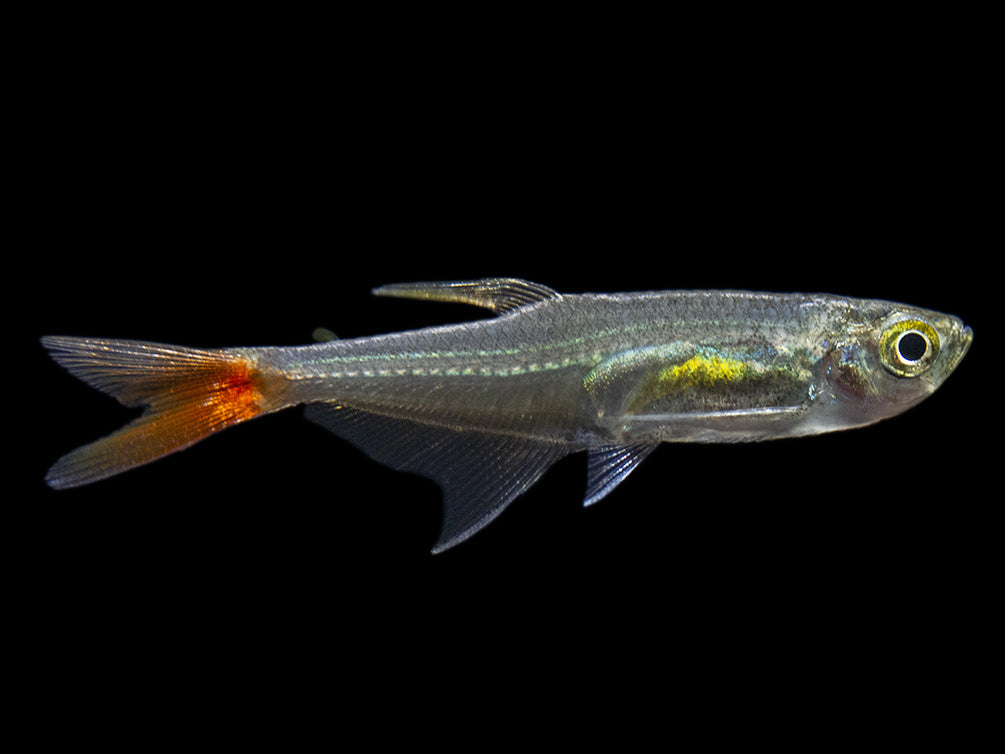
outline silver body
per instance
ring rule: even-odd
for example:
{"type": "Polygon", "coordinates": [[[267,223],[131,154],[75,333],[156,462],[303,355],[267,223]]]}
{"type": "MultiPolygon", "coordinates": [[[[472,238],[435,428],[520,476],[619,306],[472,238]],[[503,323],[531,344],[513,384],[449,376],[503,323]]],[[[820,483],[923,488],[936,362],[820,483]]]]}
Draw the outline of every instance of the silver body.
{"type": "Polygon", "coordinates": [[[563,455],[584,449],[590,453],[588,504],[606,495],[660,442],[743,442],[815,434],[868,424],[903,411],[934,391],[961,359],[972,334],[954,317],[893,303],[825,295],[711,291],[562,295],[551,292],[511,307],[504,297],[463,298],[454,288],[499,281],[381,289],[383,295],[437,294],[415,297],[470,301],[498,311],[495,319],[295,348],[253,349],[247,354],[284,377],[284,404],[308,403],[310,416],[381,461],[435,478],[445,490],[446,520],[440,550],[462,540],[481,527],[563,455]],[[879,362],[874,343],[890,321],[918,316],[938,327],[943,339],[942,360],[923,376],[907,379],[890,374],[879,362]]]}
{"type": "Polygon", "coordinates": [[[54,337],[43,340],[55,358],[77,375],[130,405],[146,405],[149,413],[117,433],[67,455],[50,470],[49,483],[60,488],[89,483],[185,447],[215,431],[261,414],[306,403],[308,416],[385,463],[433,477],[444,490],[444,525],[436,550],[446,549],[480,530],[562,456],[585,449],[589,454],[587,504],[603,498],[661,442],[743,442],[814,434],[868,424],[902,412],[930,395],[957,366],[971,343],[972,333],[955,317],[902,304],[825,295],[706,291],[563,295],[537,283],[505,278],[448,283],[400,284],[377,289],[379,295],[472,303],[497,313],[497,318],[406,332],[293,347],[238,348],[212,352],[146,343],[54,337]]]}

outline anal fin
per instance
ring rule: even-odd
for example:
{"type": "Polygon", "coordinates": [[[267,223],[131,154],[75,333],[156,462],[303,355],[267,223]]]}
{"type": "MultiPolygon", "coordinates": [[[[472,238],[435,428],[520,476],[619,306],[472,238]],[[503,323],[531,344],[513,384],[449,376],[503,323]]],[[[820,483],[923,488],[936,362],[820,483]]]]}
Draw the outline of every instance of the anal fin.
{"type": "Polygon", "coordinates": [[[443,519],[440,537],[432,549],[434,553],[441,552],[463,541],[484,527],[503,511],[507,505],[533,485],[548,468],[568,453],[566,446],[524,437],[503,435],[473,430],[460,430],[431,423],[388,416],[331,403],[308,404],[306,414],[309,419],[349,441],[372,458],[399,470],[410,471],[432,479],[439,484],[443,492],[443,519]]]}

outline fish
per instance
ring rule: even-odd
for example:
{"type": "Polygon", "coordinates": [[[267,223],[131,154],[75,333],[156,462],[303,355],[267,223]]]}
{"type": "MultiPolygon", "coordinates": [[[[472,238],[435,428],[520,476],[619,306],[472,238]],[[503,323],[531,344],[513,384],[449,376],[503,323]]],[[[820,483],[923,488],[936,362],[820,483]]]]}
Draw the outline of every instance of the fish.
{"type": "Polygon", "coordinates": [[[441,532],[431,551],[444,552],[484,528],[557,462],[574,452],[587,452],[586,506],[605,498],[662,443],[738,443],[801,437],[860,427],[900,414],[930,396],[958,366],[972,343],[973,333],[958,317],[894,302],[834,295],[726,290],[692,290],[562,294],[547,286],[516,278],[485,278],[465,281],[395,283],[372,290],[378,296],[471,304],[494,313],[495,317],[345,340],[321,329],[308,345],[207,349],[128,340],[45,335],[40,342],[56,362],[78,378],[143,413],[116,432],[67,453],[50,467],[45,482],[59,490],[90,484],[153,461],[247,420],[302,405],[307,417],[386,465],[432,478],[443,494],[441,532]]]}

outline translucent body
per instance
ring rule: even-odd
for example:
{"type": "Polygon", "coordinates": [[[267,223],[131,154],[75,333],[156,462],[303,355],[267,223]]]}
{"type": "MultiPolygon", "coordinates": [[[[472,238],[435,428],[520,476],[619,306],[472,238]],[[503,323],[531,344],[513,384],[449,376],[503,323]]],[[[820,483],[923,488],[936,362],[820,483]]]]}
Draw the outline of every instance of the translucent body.
{"type": "Polygon", "coordinates": [[[452,546],[482,528],[564,455],[585,449],[589,454],[587,504],[606,496],[661,442],[739,442],[799,436],[860,426],[900,413],[932,393],[959,364],[973,336],[956,317],[889,302],[820,295],[758,293],[735,291],[681,291],[604,295],[561,295],[543,286],[515,279],[489,279],[456,283],[403,284],[378,289],[377,294],[473,303],[500,314],[496,319],[292,348],[270,347],[206,351],[138,342],[57,337],[42,340],[54,357],[76,375],[129,405],[146,406],[146,414],[112,435],[69,453],[54,465],[46,479],[57,489],[89,483],[179,450],[228,425],[304,403],[310,417],[390,466],[435,478],[444,491],[444,523],[436,551],[452,546]]]}
{"type": "Polygon", "coordinates": [[[925,379],[906,381],[885,373],[874,353],[883,324],[892,315],[909,313],[938,323],[961,357],[969,338],[958,319],[901,305],[828,296],[717,291],[691,291],[634,294],[555,296],[514,310],[498,319],[287,349],[256,349],[246,352],[264,367],[284,374],[290,403],[334,402],[391,417],[497,432],[510,432],[546,440],[589,444],[640,440],[724,442],[769,439],[859,426],[903,410],[934,390],[958,362],[949,357],[925,379]]]}

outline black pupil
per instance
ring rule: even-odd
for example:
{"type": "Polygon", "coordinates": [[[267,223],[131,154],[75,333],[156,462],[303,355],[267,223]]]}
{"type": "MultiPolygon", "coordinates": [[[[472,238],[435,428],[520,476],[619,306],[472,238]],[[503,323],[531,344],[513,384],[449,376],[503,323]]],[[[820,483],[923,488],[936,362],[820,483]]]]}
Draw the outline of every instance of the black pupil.
{"type": "Polygon", "coordinates": [[[902,358],[907,361],[917,361],[923,357],[927,350],[927,342],[923,336],[915,332],[908,332],[902,336],[898,344],[898,349],[902,358]]]}

